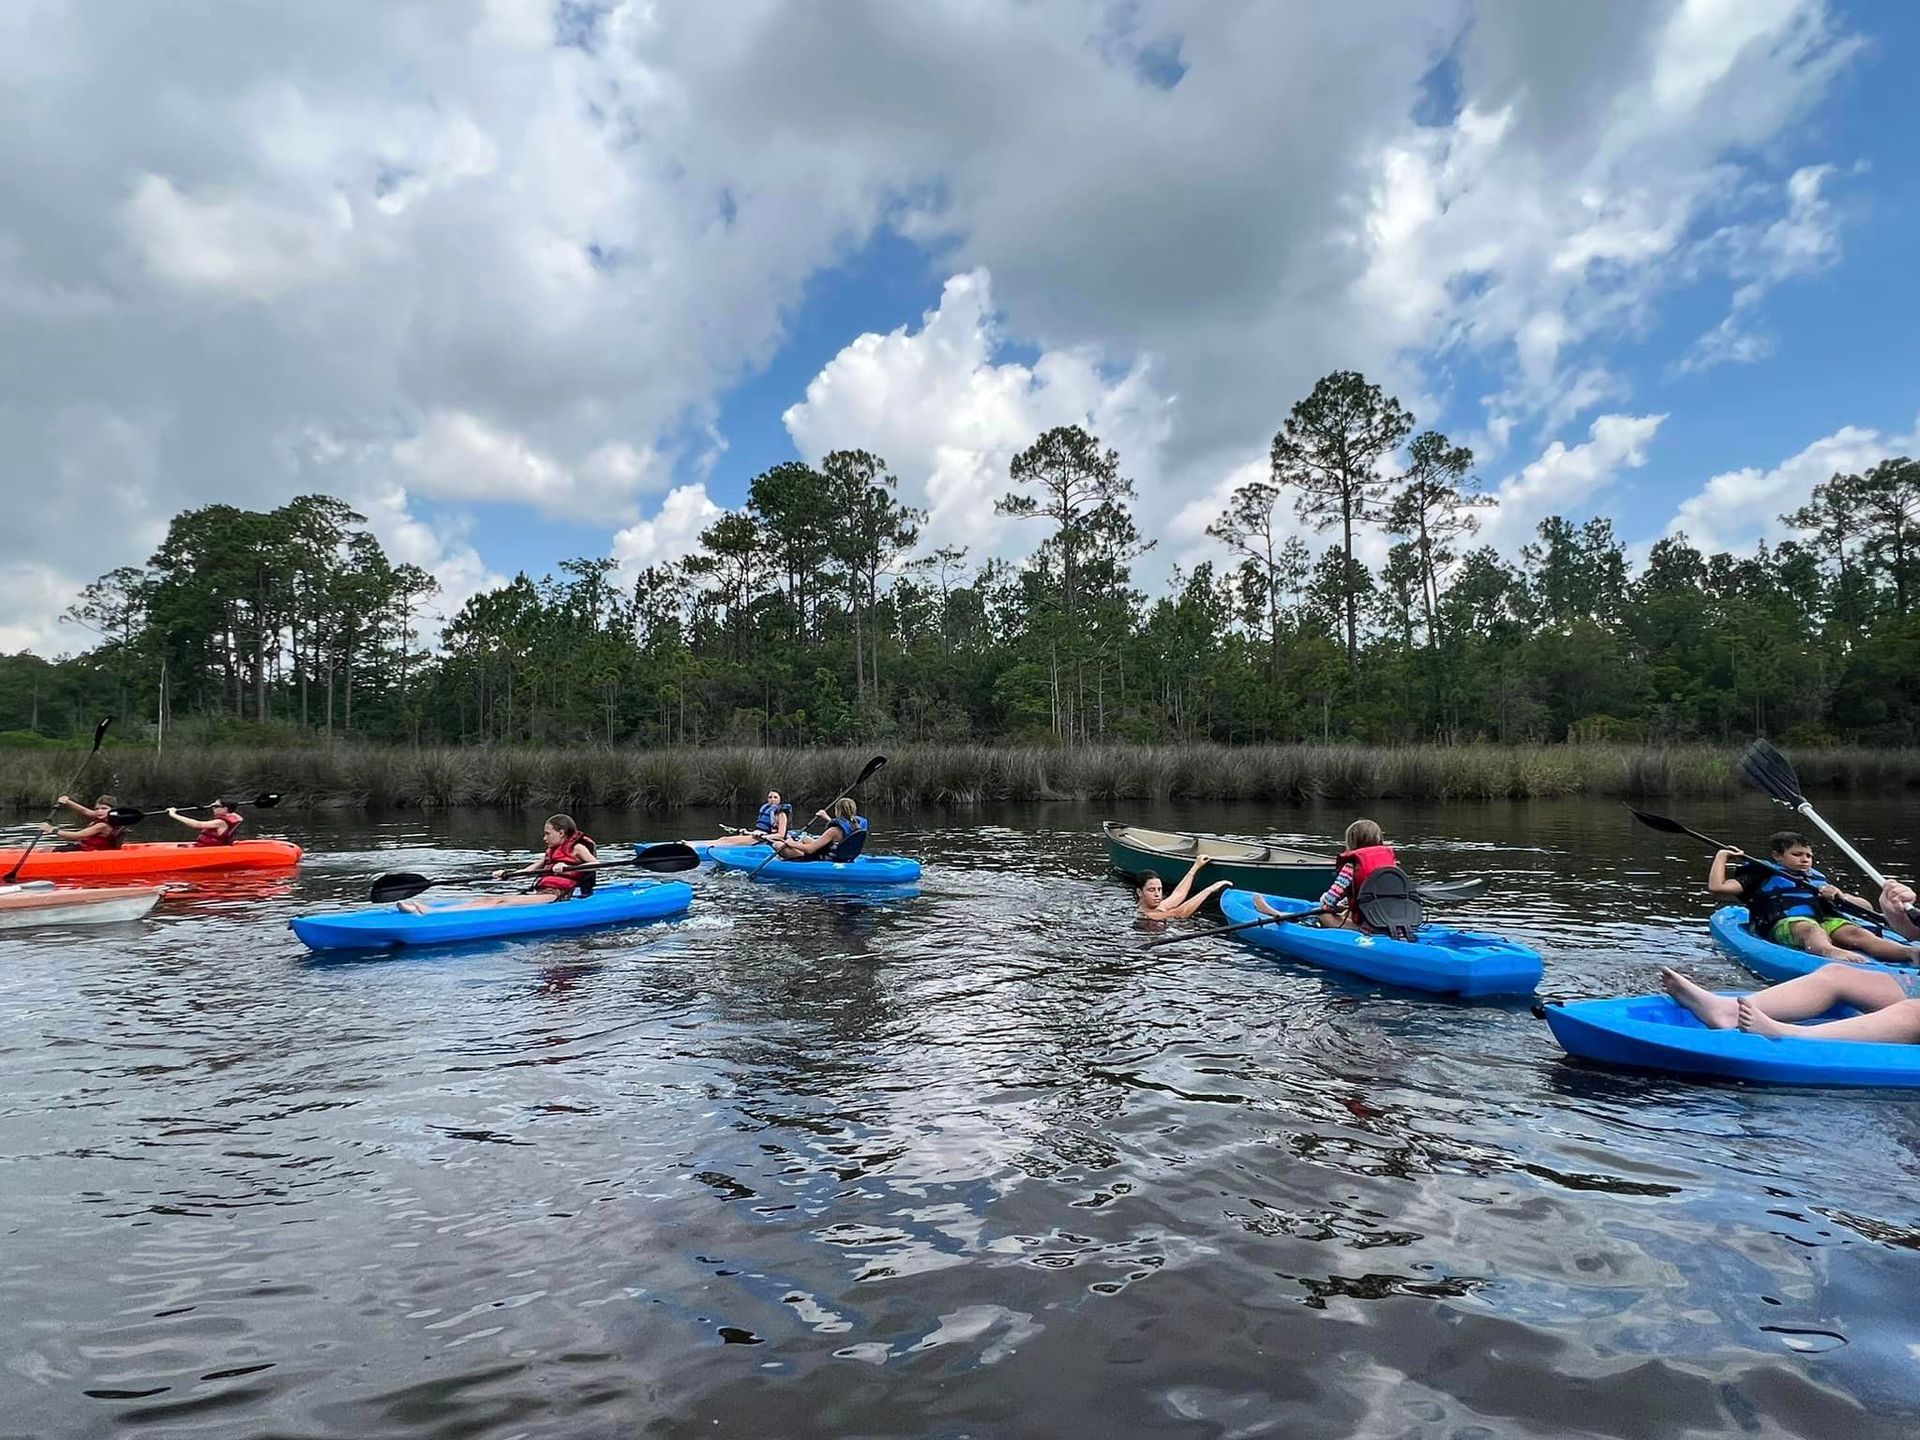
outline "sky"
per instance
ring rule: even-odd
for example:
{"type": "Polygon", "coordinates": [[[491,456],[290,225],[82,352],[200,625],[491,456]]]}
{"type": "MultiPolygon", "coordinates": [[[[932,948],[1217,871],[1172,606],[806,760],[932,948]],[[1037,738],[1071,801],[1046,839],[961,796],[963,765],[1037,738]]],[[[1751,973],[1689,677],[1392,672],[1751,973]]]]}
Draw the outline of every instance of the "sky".
{"type": "Polygon", "coordinates": [[[438,578],[442,614],[513,574],[592,554],[635,567],[676,558],[773,463],[856,447],[883,455],[925,521],[922,545],[1018,556],[1039,537],[992,512],[1013,455],[1051,425],[1083,423],[1116,449],[1138,490],[1149,584],[1217,553],[1204,533],[1236,486],[1264,475],[1272,434],[1321,374],[1356,368],[1476,454],[1486,541],[1515,554],[1545,515],[1607,515],[1635,552],[1679,530],[1704,547],[1745,548],[1786,534],[1778,517],[1827,476],[1920,448],[1920,293],[1912,277],[1920,172],[1909,105],[1920,9],[1894,0],[1349,0],[1345,3],[951,0],[664,5],[633,0],[337,0],[323,7],[15,0],[0,8],[0,619],[0,651],[76,652],[94,640],[60,615],[87,580],[150,555],[174,512],[215,501],[263,509],[317,491],[352,503],[390,551],[438,578]]]}

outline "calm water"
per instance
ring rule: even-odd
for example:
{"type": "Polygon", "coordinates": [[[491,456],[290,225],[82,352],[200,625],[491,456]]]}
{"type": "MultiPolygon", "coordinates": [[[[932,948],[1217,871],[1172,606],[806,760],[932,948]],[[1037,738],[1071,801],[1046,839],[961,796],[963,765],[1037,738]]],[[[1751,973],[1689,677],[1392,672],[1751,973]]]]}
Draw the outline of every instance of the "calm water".
{"type": "MultiPolygon", "coordinates": [[[[1919,1417],[1920,1107],[1896,1094],[1786,1093],[1609,1075],[1568,1064],[1524,1004],[1452,1004],[1294,968],[1227,939],[1148,951],[1096,838],[1100,812],[1052,805],[888,825],[886,843],[929,862],[918,896],[886,903],[833,900],[702,870],[690,918],[671,926],[358,963],[314,962],[284,928],[289,914],[353,901],[380,870],[460,868],[533,840],[539,817],[464,816],[343,822],[290,816],[277,829],[311,847],[300,877],[207,884],[138,925],[0,936],[0,1435],[777,1436],[1769,1434],[1910,1436],[1919,1417]]],[[[1705,944],[1704,857],[1635,827],[1615,805],[1547,804],[1375,810],[1421,874],[1495,876],[1498,897],[1461,914],[1542,948],[1550,996],[1648,990],[1656,963],[1680,958],[1713,983],[1743,983],[1705,944]]],[[[1835,818],[1890,870],[1916,869],[1906,818],[1892,806],[1834,805],[1835,818]]],[[[1759,803],[1664,806],[1706,831],[1751,839],[1774,819],[1759,803]]],[[[1255,833],[1268,821],[1252,808],[1131,809],[1130,817],[1255,833]]],[[[1324,841],[1348,816],[1284,811],[1282,838],[1324,841]]],[[[627,823],[599,820],[603,840],[637,838],[627,823]]]]}

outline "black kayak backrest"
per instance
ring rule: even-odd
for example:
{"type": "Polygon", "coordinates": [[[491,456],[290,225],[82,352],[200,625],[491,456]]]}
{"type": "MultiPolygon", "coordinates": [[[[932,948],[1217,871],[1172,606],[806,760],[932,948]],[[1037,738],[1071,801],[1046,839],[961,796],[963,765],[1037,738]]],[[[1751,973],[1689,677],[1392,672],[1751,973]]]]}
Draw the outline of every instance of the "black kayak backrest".
{"type": "Polygon", "coordinates": [[[1370,930],[1403,940],[1408,938],[1425,920],[1424,909],[1408,876],[1397,866],[1386,866],[1369,874],[1356,895],[1355,908],[1363,924],[1370,930]]]}

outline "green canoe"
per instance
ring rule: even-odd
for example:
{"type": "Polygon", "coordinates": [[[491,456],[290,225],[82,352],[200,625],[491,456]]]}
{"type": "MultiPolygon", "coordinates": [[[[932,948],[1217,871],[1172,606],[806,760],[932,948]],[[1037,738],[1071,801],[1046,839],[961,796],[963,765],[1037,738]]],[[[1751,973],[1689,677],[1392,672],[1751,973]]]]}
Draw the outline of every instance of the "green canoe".
{"type": "Polygon", "coordinates": [[[1159,831],[1110,821],[1102,825],[1113,869],[1134,876],[1149,871],[1160,876],[1171,887],[1185,874],[1198,853],[1210,857],[1195,883],[1200,885],[1226,879],[1236,888],[1276,896],[1316,901],[1332,882],[1336,866],[1330,857],[1281,847],[1236,841],[1205,834],[1159,831]]]}

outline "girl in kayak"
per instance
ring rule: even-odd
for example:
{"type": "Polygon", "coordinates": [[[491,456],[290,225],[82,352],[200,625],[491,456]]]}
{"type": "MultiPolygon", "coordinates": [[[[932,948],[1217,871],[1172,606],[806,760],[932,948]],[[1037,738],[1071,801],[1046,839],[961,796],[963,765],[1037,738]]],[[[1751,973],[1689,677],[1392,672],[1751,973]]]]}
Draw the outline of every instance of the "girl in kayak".
{"type": "Polygon", "coordinates": [[[1771,942],[1837,961],[1857,959],[1861,955],[1897,963],[1914,963],[1914,950],[1877,934],[1834,912],[1832,901],[1843,901],[1863,909],[1872,908],[1865,899],[1845,894],[1814,867],[1814,853],[1808,838],[1796,831],[1779,831],[1770,838],[1769,851],[1774,868],[1754,862],[1737,849],[1720,849],[1711,863],[1707,887],[1712,896],[1748,907],[1750,932],[1771,942]]]}
{"type": "Polygon", "coordinates": [[[1170,893],[1166,891],[1164,881],[1156,874],[1150,872],[1141,879],[1138,888],[1138,911],[1140,919],[1152,921],[1166,921],[1188,918],[1197,912],[1212,898],[1231,884],[1228,880],[1215,881],[1195,894],[1192,889],[1199,872],[1210,858],[1200,854],[1170,893]]]}
{"type": "Polygon", "coordinates": [[[773,842],[774,853],[781,859],[803,861],[820,860],[840,863],[856,858],[870,833],[869,822],[858,814],[857,806],[851,798],[843,796],[832,804],[831,811],[824,809],[816,812],[814,818],[824,823],[826,828],[817,836],[803,832],[798,836],[789,836],[773,842]]]}
{"type": "MultiPolygon", "coordinates": [[[[598,864],[595,843],[567,814],[555,814],[546,821],[543,830],[544,853],[540,858],[517,870],[502,869],[495,872],[495,879],[506,879],[513,875],[535,875],[539,877],[531,891],[518,894],[480,898],[442,909],[475,909],[548,903],[592,892],[596,872],[592,867],[598,864]]],[[[428,907],[416,900],[401,901],[397,907],[405,913],[424,914],[428,907]]]]}
{"type": "Polygon", "coordinates": [[[1710,1029],[1735,1029],[1772,1038],[1892,1043],[1920,1042],[1920,999],[1912,994],[1920,979],[1875,967],[1839,962],[1751,994],[1736,997],[1715,994],[1674,969],[1662,968],[1661,975],[1666,992],[1710,1029]],[[1820,1015],[1837,1006],[1848,1006],[1862,1013],[1809,1026],[1791,1023],[1820,1015]]]}
{"type": "Polygon", "coordinates": [[[201,820],[184,815],[174,808],[169,808],[166,813],[172,819],[198,832],[192,844],[202,847],[233,845],[237,830],[244,822],[244,816],[217,799],[209,806],[213,819],[201,820]]]}
{"type": "Polygon", "coordinates": [[[786,838],[791,827],[792,806],[784,802],[779,791],[770,789],[751,829],[727,834],[711,842],[701,842],[713,846],[737,846],[755,844],[776,844],[786,838]]]}
{"type": "MultiPolygon", "coordinates": [[[[1329,912],[1318,917],[1317,924],[1326,928],[1367,929],[1354,908],[1361,883],[1375,871],[1398,864],[1395,851],[1385,843],[1381,827],[1374,820],[1362,818],[1351,823],[1345,831],[1343,852],[1337,857],[1337,869],[1333,880],[1318,902],[1319,907],[1329,912]]],[[[1262,896],[1254,895],[1254,907],[1265,915],[1278,916],[1288,913],[1274,909],[1262,896]]]]}
{"type": "Polygon", "coordinates": [[[57,803],[87,820],[86,824],[78,828],[63,830],[46,823],[41,824],[41,833],[70,842],[79,850],[105,850],[122,848],[126,828],[111,823],[110,813],[118,803],[116,797],[104,794],[97,797],[91,806],[83,805],[66,795],[59,796],[57,803]]]}

